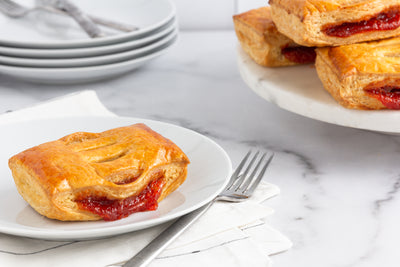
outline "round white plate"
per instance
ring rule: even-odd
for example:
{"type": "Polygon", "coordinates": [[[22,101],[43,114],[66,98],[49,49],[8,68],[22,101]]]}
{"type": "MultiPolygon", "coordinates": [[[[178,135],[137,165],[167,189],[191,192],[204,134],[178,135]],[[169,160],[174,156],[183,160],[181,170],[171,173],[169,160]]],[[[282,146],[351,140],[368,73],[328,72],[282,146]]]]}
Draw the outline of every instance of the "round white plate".
{"type": "Polygon", "coordinates": [[[198,208],[212,200],[225,186],[228,182],[232,167],[229,157],[223,149],[212,140],[193,131],[173,125],[161,122],[134,118],[114,117],[76,117],[74,118],[65,118],[42,120],[3,125],[0,134],[1,145],[0,162],[0,171],[2,179],[0,179],[0,232],[14,235],[51,240],[77,240],[97,238],[115,235],[146,228],[174,219],[198,208]],[[109,222],[102,221],[88,222],[63,222],[49,219],[36,213],[23,199],[17,191],[10,171],[7,164],[9,158],[13,155],[32,146],[48,141],[54,140],[76,131],[87,131],[98,132],[117,127],[129,125],[136,123],[144,123],[178,145],[190,159],[187,179],[180,187],[161,202],[157,210],[132,214],[128,217],[120,220],[109,222]]]}
{"type": "Polygon", "coordinates": [[[40,49],[16,47],[0,46],[0,55],[21,57],[28,58],[78,58],[110,54],[131,50],[147,45],[163,38],[177,28],[177,22],[174,17],[170,22],[163,26],[154,33],[143,38],[130,40],[120,43],[101,46],[78,48],[56,49],[40,49]]]}
{"type": "Polygon", "coordinates": [[[166,53],[173,45],[177,40],[177,36],[169,42],[156,50],[149,53],[141,57],[128,60],[111,64],[85,67],[65,68],[45,68],[23,67],[3,65],[0,65],[0,73],[15,77],[23,80],[40,83],[63,84],[84,83],[108,79],[131,71],[141,66],[151,60],[166,53]]]}
{"type": "Polygon", "coordinates": [[[166,36],[158,41],[146,46],[128,51],[106,55],[91,57],[78,58],[66,59],[37,59],[25,58],[2,56],[0,54],[0,64],[7,65],[26,67],[53,68],[85,67],[90,66],[95,66],[115,63],[128,60],[131,60],[147,54],[153,51],[157,51],[161,47],[168,43],[176,37],[178,33],[177,28],[166,36]]]}
{"type": "MultiPolygon", "coordinates": [[[[0,45],[16,47],[45,48],[60,48],[87,47],[103,45],[141,38],[152,33],[155,30],[164,25],[174,17],[176,12],[174,6],[170,0],[95,0],[79,0],[76,4],[84,11],[90,14],[105,18],[114,20],[139,27],[139,30],[126,33],[102,28],[108,36],[101,38],[89,38],[85,32],[69,17],[62,16],[42,11],[35,12],[23,18],[16,19],[0,14],[0,45]]],[[[35,0],[18,0],[18,3],[28,6],[35,6],[35,0]]]]}
{"type": "Polygon", "coordinates": [[[345,108],[338,104],[324,88],[318,77],[314,65],[307,65],[279,68],[271,68],[263,67],[257,64],[239,47],[237,52],[238,56],[238,64],[240,73],[243,79],[246,83],[253,91],[266,100],[286,110],[314,119],[338,125],[355,128],[396,134],[400,132],[400,111],[390,110],[354,110],[345,108]]]}

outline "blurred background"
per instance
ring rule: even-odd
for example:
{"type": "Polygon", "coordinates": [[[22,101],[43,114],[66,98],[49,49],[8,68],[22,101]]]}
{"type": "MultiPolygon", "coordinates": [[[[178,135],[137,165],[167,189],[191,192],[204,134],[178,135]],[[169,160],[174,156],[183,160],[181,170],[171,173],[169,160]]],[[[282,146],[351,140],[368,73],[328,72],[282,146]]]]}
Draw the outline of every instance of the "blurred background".
{"type": "Polygon", "coordinates": [[[268,0],[220,0],[216,1],[210,0],[197,1],[177,0],[172,0],[176,5],[178,12],[178,16],[180,23],[181,30],[233,30],[232,15],[252,9],[263,6],[268,4],[268,0]]]}

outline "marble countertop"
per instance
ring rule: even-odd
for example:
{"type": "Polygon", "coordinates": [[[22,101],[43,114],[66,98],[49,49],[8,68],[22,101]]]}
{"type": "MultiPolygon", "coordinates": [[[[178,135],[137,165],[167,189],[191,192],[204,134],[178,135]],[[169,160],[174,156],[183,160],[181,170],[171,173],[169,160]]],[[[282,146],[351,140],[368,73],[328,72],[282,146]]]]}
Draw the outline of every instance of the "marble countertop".
{"type": "Polygon", "coordinates": [[[268,217],[270,224],[290,238],[294,245],[289,251],[273,256],[274,266],[322,266],[326,267],[375,266],[400,266],[396,243],[400,233],[400,219],[396,209],[400,202],[400,167],[398,163],[400,148],[400,137],[338,126],[317,121],[288,112],[260,98],[247,87],[240,77],[236,63],[236,38],[233,31],[197,31],[193,32],[182,32],[180,42],[167,54],[131,73],[111,80],[95,83],[75,85],[41,85],[22,82],[0,75],[0,112],[22,108],[51,98],[86,89],[95,90],[103,103],[112,111],[119,115],[160,120],[180,125],[195,130],[217,141],[229,154],[235,167],[249,148],[274,151],[276,155],[266,175],[266,180],[281,187],[281,195],[268,201],[268,205],[276,210],[275,215],[268,217]]]}

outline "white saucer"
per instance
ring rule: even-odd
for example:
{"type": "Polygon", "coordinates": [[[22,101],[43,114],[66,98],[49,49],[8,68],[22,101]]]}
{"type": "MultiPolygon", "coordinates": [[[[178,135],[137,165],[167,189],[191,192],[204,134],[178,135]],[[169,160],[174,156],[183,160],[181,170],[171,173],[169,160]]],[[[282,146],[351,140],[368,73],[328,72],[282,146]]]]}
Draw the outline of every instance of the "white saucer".
{"type": "Polygon", "coordinates": [[[230,159],[226,153],[220,146],[210,139],[193,131],[177,126],[161,122],[134,118],[112,117],[77,117],[73,118],[60,118],[16,123],[3,125],[0,134],[0,140],[2,140],[0,156],[0,171],[2,179],[0,179],[0,232],[14,235],[51,240],[79,240],[106,237],[146,228],[174,219],[198,208],[209,202],[224,188],[228,181],[232,170],[230,159]],[[71,133],[79,131],[98,132],[117,127],[130,125],[139,122],[144,123],[178,145],[189,158],[191,162],[188,167],[188,175],[186,181],[174,192],[161,201],[157,210],[153,211],[135,213],[124,219],[108,222],[103,221],[85,222],[64,222],[48,219],[34,211],[23,199],[18,192],[7,164],[9,157],[32,146],[48,141],[54,140],[71,133]]]}
{"type": "Polygon", "coordinates": [[[142,38],[130,40],[124,42],[101,46],[78,48],[56,49],[41,49],[17,47],[12,47],[0,46],[0,55],[28,58],[73,58],[103,55],[131,50],[144,46],[161,39],[178,27],[175,17],[172,20],[158,29],[153,33],[142,38]]]}
{"type": "Polygon", "coordinates": [[[239,72],[246,83],[253,91],[266,100],[286,110],[314,119],[338,125],[355,128],[394,134],[400,133],[400,111],[392,110],[379,110],[375,111],[367,110],[357,110],[347,109],[338,104],[324,88],[318,77],[314,65],[307,65],[279,68],[271,68],[263,67],[255,63],[239,46],[237,51],[239,72]]]}
{"type": "MultiPolygon", "coordinates": [[[[0,13],[0,45],[14,47],[39,48],[60,48],[89,47],[122,42],[130,40],[142,38],[150,34],[167,23],[175,16],[176,12],[175,8],[172,2],[168,0],[95,0],[78,0],[77,5],[86,12],[96,16],[111,19],[139,27],[139,31],[134,31],[127,33],[117,32],[104,28],[105,33],[110,35],[102,38],[89,38],[83,30],[71,18],[45,12],[41,11],[35,12],[23,18],[10,18],[0,13]]],[[[35,0],[19,0],[18,2],[26,6],[34,6],[35,0]]]]}
{"type": "Polygon", "coordinates": [[[15,77],[23,80],[40,83],[63,84],[83,83],[108,79],[131,71],[139,67],[153,59],[166,53],[173,45],[177,41],[178,37],[175,37],[169,42],[141,57],[115,63],[96,66],[68,68],[45,68],[23,67],[3,65],[0,65],[0,73],[15,77]]]}

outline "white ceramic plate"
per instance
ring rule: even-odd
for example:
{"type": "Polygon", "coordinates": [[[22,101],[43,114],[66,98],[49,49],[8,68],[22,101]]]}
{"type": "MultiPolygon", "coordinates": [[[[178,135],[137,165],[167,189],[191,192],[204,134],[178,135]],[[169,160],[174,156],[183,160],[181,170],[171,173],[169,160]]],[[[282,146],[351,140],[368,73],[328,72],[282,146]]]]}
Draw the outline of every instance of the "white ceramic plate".
{"type": "Polygon", "coordinates": [[[177,36],[169,42],[153,51],[141,57],[128,60],[111,64],[100,65],[98,66],[62,68],[45,68],[23,67],[3,65],[0,65],[0,73],[15,77],[23,80],[40,83],[61,84],[67,84],[91,82],[108,79],[131,71],[143,65],[153,59],[166,53],[173,45],[177,40],[177,36]]]}
{"type": "Polygon", "coordinates": [[[347,109],[338,104],[324,88],[318,77],[314,65],[308,65],[280,68],[271,68],[263,67],[257,64],[239,47],[237,53],[239,70],[243,79],[253,91],[263,98],[286,110],[314,119],[338,125],[355,128],[382,132],[396,134],[400,133],[400,111],[390,110],[380,110],[376,111],[347,109]]]}
{"type": "MultiPolygon", "coordinates": [[[[33,13],[26,17],[17,19],[9,18],[0,13],[0,45],[15,47],[46,48],[58,48],[89,47],[117,43],[144,37],[164,25],[174,17],[176,12],[173,4],[168,0],[79,0],[76,4],[84,11],[93,15],[106,18],[140,27],[139,30],[127,33],[117,32],[103,28],[104,32],[109,35],[102,38],[89,38],[83,30],[71,18],[45,12],[41,11],[33,13]]],[[[35,6],[35,0],[18,0],[19,3],[28,6],[35,6]]]]}
{"type": "Polygon", "coordinates": [[[26,67],[51,68],[59,68],[80,67],[95,66],[115,63],[123,61],[135,59],[147,54],[152,51],[156,51],[168,43],[176,37],[178,33],[178,29],[176,29],[170,33],[166,36],[158,41],[146,46],[139,48],[127,51],[106,55],[90,57],[79,58],[65,59],[36,59],[15,57],[3,56],[0,55],[0,64],[6,65],[26,67]]]}
{"type": "Polygon", "coordinates": [[[78,58],[102,55],[110,54],[118,52],[122,52],[142,47],[163,38],[177,28],[177,22],[174,17],[172,20],[152,34],[144,37],[144,38],[130,40],[120,43],[101,46],[78,48],[56,49],[41,49],[17,47],[0,46],[0,55],[28,58],[39,58],[43,59],[48,58],[78,58]]]}
{"type": "Polygon", "coordinates": [[[75,118],[66,118],[42,120],[3,125],[0,134],[0,140],[2,140],[0,156],[0,171],[2,179],[0,179],[0,232],[14,235],[51,240],[77,240],[97,238],[115,235],[146,228],[174,219],[198,208],[212,200],[226,185],[230,175],[232,167],[229,157],[223,149],[210,139],[195,132],[184,128],[169,124],[155,121],[134,118],[112,117],[77,117],[75,118]],[[178,189],[162,201],[156,211],[142,212],[133,214],[126,218],[110,222],[101,221],[91,222],[64,222],[48,219],[35,212],[23,199],[18,193],[7,164],[8,158],[21,151],[38,144],[57,139],[72,132],[81,131],[87,131],[100,132],[111,128],[133,124],[139,122],[144,123],[178,145],[190,159],[187,179],[178,189]]]}

